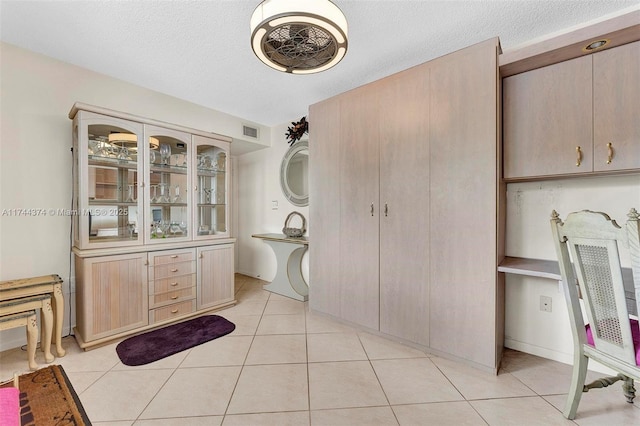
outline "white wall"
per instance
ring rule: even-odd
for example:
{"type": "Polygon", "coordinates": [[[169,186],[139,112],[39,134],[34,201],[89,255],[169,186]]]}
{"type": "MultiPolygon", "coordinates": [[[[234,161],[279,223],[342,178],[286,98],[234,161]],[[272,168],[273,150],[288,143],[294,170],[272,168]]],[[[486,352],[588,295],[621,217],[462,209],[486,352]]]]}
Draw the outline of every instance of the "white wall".
{"type": "MultiPolygon", "coordinates": [[[[282,159],[289,148],[285,135],[289,122],[272,128],[271,135],[271,148],[238,156],[239,179],[237,183],[239,196],[238,229],[237,239],[239,248],[239,259],[238,272],[247,275],[270,281],[275,277],[277,266],[275,255],[269,246],[261,240],[250,237],[254,234],[271,233],[281,233],[287,215],[293,211],[301,213],[307,220],[308,236],[312,225],[308,222],[309,214],[309,207],[297,207],[290,203],[283,194],[280,185],[280,170],[282,159]],[[272,208],[273,200],[278,203],[277,211],[272,208]]],[[[306,254],[303,260],[303,274],[308,282],[308,258],[306,254]]],[[[298,117],[292,117],[290,121],[296,121],[307,114],[303,110],[298,117]]]]}
{"type": "MultiPolygon", "coordinates": [[[[71,208],[71,123],[68,113],[74,102],[78,101],[154,119],[238,138],[242,138],[242,124],[254,125],[260,129],[261,142],[267,146],[270,142],[270,129],[230,115],[136,86],[0,42],[1,141],[0,146],[0,210],[8,209],[0,218],[0,280],[4,280],[58,273],[65,282],[64,294],[68,303],[65,309],[65,333],[69,332],[70,309],[75,312],[74,303],[69,294],[73,287],[73,271],[70,272],[70,218],[62,216],[10,216],[10,209],[54,209],[71,208]]],[[[0,333],[0,350],[24,344],[24,330],[15,329],[0,333]]]]}
{"type": "MultiPolygon", "coordinates": [[[[506,255],[511,256],[556,260],[555,249],[552,242],[550,220],[552,210],[557,210],[563,220],[571,212],[586,209],[605,212],[621,224],[627,220],[626,214],[633,207],[640,210],[640,175],[617,176],[578,178],[509,184],[507,188],[507,222],[506,255]]],[[[507,347],[567,363],[572,363],[573,346],[566,304],[558,283],[552,280],[506,274],[506,298],[505,343],[507,347]],[[552,297],[552,313],[542,312],[539,308],[541,295],[552,297]]],[[[625,266],[630,266],[628,256],[620,257],[625,266]]]]}

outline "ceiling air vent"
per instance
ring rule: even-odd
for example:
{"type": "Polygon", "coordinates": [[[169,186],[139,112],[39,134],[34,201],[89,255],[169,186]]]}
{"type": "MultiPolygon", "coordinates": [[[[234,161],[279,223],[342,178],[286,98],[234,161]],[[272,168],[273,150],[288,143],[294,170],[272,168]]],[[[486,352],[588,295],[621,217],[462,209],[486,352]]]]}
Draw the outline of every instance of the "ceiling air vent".
{"type": "Polygon", "coordinates": [[[258,129],[244,125],[243,126],[243,135],[246,136],[253,138],[258,138],[258,129]]]}

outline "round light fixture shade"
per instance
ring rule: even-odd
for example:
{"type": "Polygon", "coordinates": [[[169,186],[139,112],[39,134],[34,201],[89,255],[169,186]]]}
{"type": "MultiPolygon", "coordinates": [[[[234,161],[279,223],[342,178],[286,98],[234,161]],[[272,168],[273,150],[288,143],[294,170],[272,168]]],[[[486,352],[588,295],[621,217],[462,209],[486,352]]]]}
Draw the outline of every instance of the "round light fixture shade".
{"type": "Polygon", "coordinates": [[[334,66],[345,56],[347,49],[347,21],[340,9],[329,0],[265,0],[260,3],[253,13],[250,23],[252,48],[257,57],[268,66],[280,71],[297,74],[308,74],[322,71],[334,66]]]}

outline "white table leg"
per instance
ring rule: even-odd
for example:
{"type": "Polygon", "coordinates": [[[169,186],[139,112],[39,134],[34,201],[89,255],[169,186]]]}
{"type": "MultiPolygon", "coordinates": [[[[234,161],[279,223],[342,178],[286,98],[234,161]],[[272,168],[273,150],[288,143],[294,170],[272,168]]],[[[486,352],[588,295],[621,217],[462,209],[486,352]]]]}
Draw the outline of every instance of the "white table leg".
{"type": "Polygon", "coordinates": [[[301,245],[270,240],[264,240],[273,250],[276,256],[277,264],[277,270],[276,275],[271,283],[263,286],[264,289],[287,297],[302,301],[308,300],[308,286],[303,278],[301,268],[301,261],[303,256],[307,249],[307,245],[301,245]]]}

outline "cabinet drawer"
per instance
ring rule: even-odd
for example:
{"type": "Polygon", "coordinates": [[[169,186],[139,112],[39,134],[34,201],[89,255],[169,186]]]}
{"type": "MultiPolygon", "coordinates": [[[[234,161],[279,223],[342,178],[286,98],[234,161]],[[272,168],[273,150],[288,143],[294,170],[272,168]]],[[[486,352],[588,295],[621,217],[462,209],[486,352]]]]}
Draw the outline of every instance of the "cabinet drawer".
{"type": "Polygon", "coordinates": [[[149,296],[149,308],[155,308],[183,301],[194,299],[196,296],[196,287],[192,286],[187,288],[177,289],[169,291],[163,293],[159,293],[149,296]]]}
{"type": "Polygon", "coordinates": [[[195,261],[184,262],[174,263],[150,267],[149,278],[150,280],[154,280],[166,278],[172,278],[195,273],[195,261]]]}
{"type": "Polygon", "coordinates": [[[185,275],[172,278],[159,279],[155,281],[149,281],[149,294],[151,295],[188,288],[196,285],[196,277],[194,273],[189,275],[185,275]]]}
{"type": "Polygon", "coordinates": [[[195,299],[169,305],[161,308],[153,309],[149,311],[149,324],[152,324],[174,318],[177,318],[190,313],[195,312],[196,307],[196,303],[195,299]]]}
{"type": "Polygon", "coordinates": [[[195,254],[193,250],[187,250],[189,251],[171,252],[170,254],[162,255],[153,255],[152,264],[154,266],[167,264],[181,262],[190,261],[195,260],[195,254]]]}

